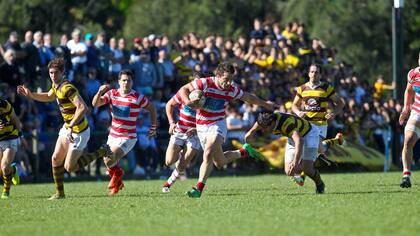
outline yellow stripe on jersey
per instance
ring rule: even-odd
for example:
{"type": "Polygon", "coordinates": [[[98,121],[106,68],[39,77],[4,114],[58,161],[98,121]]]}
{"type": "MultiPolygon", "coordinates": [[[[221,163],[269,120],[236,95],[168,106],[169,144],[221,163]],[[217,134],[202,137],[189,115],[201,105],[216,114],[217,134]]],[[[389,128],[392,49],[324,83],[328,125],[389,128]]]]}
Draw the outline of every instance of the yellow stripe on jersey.
{"type": "Polygon", "coordinates": [[[313,89],[309,87],[307,83],[297,88],[297,96],[303,100],[304,111],[306,111],[306,115],[305,119],[309,120],[312,123],[319,125],[327,125],[327,119],[324,117],[327,113],[328,108],[332,98],[336,96],[336,94],[333,87],[327,83],[321,82],[320,86],[313,89]]]}
{"type": "Polygon", "coordinates": [[[3,127],[0,131],[0,141],[8,140],[18,138],[19,136],[19,132],[15,125],[11,123],[11,120],[14,109],[8,101],[0,99],[0,121],[3,126],[3,127]]]}
{"type": "Polygon", "coordinates": [[[280,134],[286,136],[290,138],[292,137],[294,131],[296,131],[303,137],[311,130],[311,126],[310,122],[299,117],[289,114],[277,112],[275,112],[276,118],[277,116],[276,126],[273,131],[273,134],[280,134]]]}
{"type": "MultiPolygon", "coordinates": [[[[57,102],[59,106],[60,111],[65,123],[65,127],[67,127],[74,117],[76,109],[76,106],[71,102],[79,93],[76,87],[69,82],[65,80],[55,88],[54,83],[51,88],[53,94],[55,94],[57,102]]],[[[73,132],[78,133],[82,132],[88,128],[88,124],[87,120],[84,116],[83,119],[73,126],[73,132]]]]}

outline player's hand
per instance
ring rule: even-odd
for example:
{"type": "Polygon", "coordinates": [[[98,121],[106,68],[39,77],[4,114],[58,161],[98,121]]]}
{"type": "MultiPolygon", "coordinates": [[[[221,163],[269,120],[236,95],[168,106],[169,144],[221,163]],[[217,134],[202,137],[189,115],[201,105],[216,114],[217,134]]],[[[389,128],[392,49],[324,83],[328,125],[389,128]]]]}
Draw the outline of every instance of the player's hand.
{"type": "Polygon", "coordinates": [[[189,137],[193,136],[197,134],[197,132],[196,128],[191,128],[186,131],[186,135],[189,137]]]}
{"type": "Polygon", "coordinates": [[[328,113],[325,115],[325,117],[328,121],[334,119],[336,115],[332,112],[328,113]]]}
{"type": "Polygon", "coordinates": [[[74,141],[74,137],[72,136],[73,132],[72,128],[68,127],[70,128],[67,128],[68,132],[67,136],[67,140],[71,143],[75,142],[74,141]]]}
{"type": "Polygon", "coordinates": [[[154,125],[152,125],[149,130],[148,133],[148,137],[152,137],[156,136],[157,132],[156,130],[156,126],[154,125]]]}
{"type": "Polygon", "coordinates": [[[410,113],[410,110],[406,109],[404,109],[401,113],[399,119],[399,124],[402,125],[404,124],[408,117],[410,113]]]}
{"type": "Polygon", "coordinates": [[[169,128],[169,129],[168,131],[170,135],[173,135],[174,133],[174,131],[176,127],[176,123],[175,122],[171,122],[169,128]]]}
{"type": "Polygon", "coordinates": [[[295,115],[297,115],[302,118],[308,113],[304,111],[300,111],[295,115]]]}
{"type": "Polygon", "coordinates": [[[102,85],[99,87],[98,93],[102,94],[109,90],[110,89],[110,85],[106,84],[102,85]]]}
{"type": "Polygon", "coordinates": [[[295,158],[290,165],[289,171],[288,171],[287,175],[291,176],[298,172],[298,168],[299,164],[296,160],[295,162],[296,158],[295,158]]]}
{"type": "Polygon", "coordinates": [[[30,97],[32,92],[27,88],[26,89],[25,85],[21,85],[17,86],[17,93],[21,95],[26,97],[30,97]]]}
{"type": "Polygon", "coordinates": [[[198,105],[199,99],[195,99],[197,100],[189,100],[185,105],[189,107],[194,109],[198,107],[198,105]]]}

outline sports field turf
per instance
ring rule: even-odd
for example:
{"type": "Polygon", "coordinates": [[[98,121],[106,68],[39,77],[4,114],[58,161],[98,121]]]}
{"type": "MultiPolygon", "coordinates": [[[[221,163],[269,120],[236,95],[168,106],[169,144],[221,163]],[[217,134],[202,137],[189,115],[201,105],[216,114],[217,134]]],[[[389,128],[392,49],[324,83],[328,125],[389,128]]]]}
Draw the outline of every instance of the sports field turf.
{"type": "Polygon", "coordinates": [[[12,186],[12,194],[10,199],[0,201],[0,210],[2,219],[0,235],[182,235],[192,235],[196,236],[209,235],[393,235],[417,235],[420,231],[420,173],[414,173],[414,184],[412,189],[399,189],[400,173],[335,174],[323,174],[326,185],[326,195],[314,195],[314,184],[308,178],[304,187],[298,187],[283,175],[271,175],[247,177],[234,177],[210,178],[205,191],[201,199],[189,199],[183,194],[195,183],[195,179],[175,183],[170,194],[161,193],[161,181],[125,181],[126,188],[118,196],[108,197],[106,193],[106,182],[92,182],[70,183],[65,184],[67,199],[47,202],[46,198],[53,192],[54,184],[29,184],[18,186],[12,186]]]}

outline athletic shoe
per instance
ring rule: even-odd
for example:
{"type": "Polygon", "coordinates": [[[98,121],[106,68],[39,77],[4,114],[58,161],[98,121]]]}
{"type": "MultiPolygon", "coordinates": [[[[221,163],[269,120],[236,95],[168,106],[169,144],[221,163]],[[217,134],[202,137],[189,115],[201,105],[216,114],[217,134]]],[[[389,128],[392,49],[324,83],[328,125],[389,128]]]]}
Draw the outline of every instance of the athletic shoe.
{"type": "Polygon", "coordinates": [[[119,167],[115,170],[109,169],[108,171],[111,178],[110,183],[109,181],[108,187],[109,189],[113,189],[113,188],[118,185],[116,183],[120,184],[117,182],[121,181],[122,177],[124,174],[124,173],[123,169],[119,167]]]}
{"type": "Polygon", "coordinates": [[[202,193],[202,192],[197,189],[194,187],[193,186],[192,190],[191,190],[187,192],[186,193],[189,198],[200,198],[202,193]]]}
{"type": "Polygon", "coordinates": [[[316,193],[319,194],[323,194],[325,190],[325,186],[324,182],[321,182],[320,184],[316,186],[316,193]]]}
{"type": "Polygon", "coordinates": [[[2,194],[0,198],[3,199],[9,199],[10,193],[6,192],[2,192],[2,194]]]}
{"type": "Polygon", "coordinates": [[[12,163],[11,167],[12,166],[13,169],[14,167],[15,171],[15,172],[12,177],[12,182],[15,186],[16,185],[20,184],[20,178],[18,170],[16,163],[12,163]]]}
{"type": "Polygon", "coordinates": [[[297,185],[302,187],[303,185],[304,187],[305,179],[305,175],[303,171],[302,172],[300,175],[296,175],[292,177],[293,180],[297,185]]]}
{"type": "Polygon", "coordinates": [[[49,198],[47,199],[50,200],[55,200],[64,199],[65,197],[64,193],[63,195],[61,195],[57,193],[56,193],[49,198]]]}
{"type": "Polygon", "coordinates": [[[344,141],[344,138],[343,133],[340,132],[336,134],[335,138],[338,139],[339,145],[343,145],[344,141]]]}
{"type": "Polygon", "coordinates": [[[314,163],[314,167],[318,168],[323,165],[321,164],[326,164],[328,166],[337,166],[337,164],[336,162],[329,159],[327,157],[324,153],[319,153],[314,163]]]}
{"type": "Polygon", "coordinates": [[[262,160],[266,159],[265,158],[262,154],[253,148],[252,148],[250,144],[246,143],[241,147],[246,150],[249,156],[255,159],[262,160]]]}
{"type": "Polygon", "coordinates": [[[111,196],[115,195],[121,190],[124,188],[124,184],[122,180],[120,179],[119,183],[118,181],[117,183],[110,191],[109,195],[111,196]]]}
{"type": "Polygon", "coordinates": [[[165,185],[162,189],[162,192],[165,193],[169,193],[170,192],[170,188],[169,187],[165,187],[165,185]]]}
{"type": "Polygon", "coordinates": [[[403,177],[401,182],[400,185],[401,188],[411,188],[411,185],[410,176],[407,176],[403,177]]]}

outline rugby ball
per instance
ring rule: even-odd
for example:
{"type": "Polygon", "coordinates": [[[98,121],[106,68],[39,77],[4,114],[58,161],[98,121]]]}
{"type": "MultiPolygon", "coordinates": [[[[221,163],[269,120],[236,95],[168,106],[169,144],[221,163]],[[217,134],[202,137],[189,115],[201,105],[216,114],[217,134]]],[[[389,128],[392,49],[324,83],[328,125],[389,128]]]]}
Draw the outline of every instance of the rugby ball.
{"type": "Polygon", "coordinates": [[[206,99],[203,91],[199,90],[194,90],[189,94],[189,98],[192,102],[193,100],[197,106],[202,107],[205,103],[206,99]]]}

